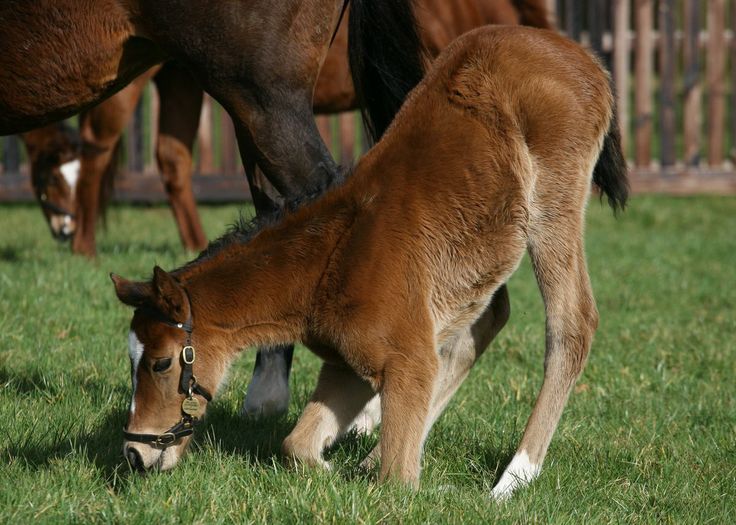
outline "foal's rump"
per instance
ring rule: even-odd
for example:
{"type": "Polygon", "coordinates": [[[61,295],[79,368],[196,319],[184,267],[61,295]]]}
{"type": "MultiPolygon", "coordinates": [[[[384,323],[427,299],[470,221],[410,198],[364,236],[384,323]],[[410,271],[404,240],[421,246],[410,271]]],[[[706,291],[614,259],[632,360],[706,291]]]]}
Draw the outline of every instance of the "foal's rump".
{"type": "MultiPolygon", "coordinates": [[[[593,56],[575,43],[551,31],[523,27],[489,26],[471,32],[456,40],[443,56],[444,64],[435,70],[440,89],[444,89],[450,104],[464,108],[467,113],[484,122],[492,138],[518,135],[526,145],[536,167],[537,174],[566,184],[566,193],[569,197],[587,195],[593,168],[597,164],[593,180],[609,198],[612,207],[623,207],[628,191],[625,162],[622,155],[609,76],[593,56]]],[[[537,191],[546,192],[543,184],[537,191]]]]}

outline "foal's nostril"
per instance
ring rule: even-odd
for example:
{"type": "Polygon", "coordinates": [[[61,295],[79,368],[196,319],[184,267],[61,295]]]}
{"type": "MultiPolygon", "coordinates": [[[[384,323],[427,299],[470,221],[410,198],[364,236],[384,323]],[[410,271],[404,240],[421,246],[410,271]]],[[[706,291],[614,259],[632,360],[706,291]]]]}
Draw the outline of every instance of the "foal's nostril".
{"type": "Polygon", "coordinates": [[[126,453],[126,458],[131,467],[136,470],[141,471],[144,469],[143,461],[140,453],[136,449],[131,447],[132,448],[127,448],[126,453]]]}

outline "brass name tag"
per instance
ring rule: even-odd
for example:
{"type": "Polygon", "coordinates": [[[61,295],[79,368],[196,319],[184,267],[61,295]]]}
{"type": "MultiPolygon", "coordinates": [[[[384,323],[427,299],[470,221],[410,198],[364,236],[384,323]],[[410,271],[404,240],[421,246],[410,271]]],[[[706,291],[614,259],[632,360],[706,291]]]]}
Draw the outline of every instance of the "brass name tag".
{"type": "Polygon", "coordinates": [[[183,412],[191,416],[198,416],[200,409],[200,405],[199,401],[195,398],[186,398],[182,403],[182,408],[183,412]]]}

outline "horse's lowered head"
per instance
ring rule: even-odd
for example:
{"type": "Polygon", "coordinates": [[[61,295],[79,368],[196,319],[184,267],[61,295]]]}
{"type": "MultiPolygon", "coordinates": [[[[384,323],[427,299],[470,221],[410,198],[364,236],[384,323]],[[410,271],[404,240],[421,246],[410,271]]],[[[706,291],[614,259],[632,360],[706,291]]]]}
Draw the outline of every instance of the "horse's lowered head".
{"type": "Polygon", "coordinates": [[[203,308],[197,309],[184,286],[172,275],[155,266],[153,280],[145,282],[132,282],[111,273],[118,298],[125,304],[135,308],[129,334],[129,346],[133,392],[124,437],[123,453],[132,467],[140,471],[152,469],[166,470],[173,467],[186,450],[195,424],[201,421],[207,406],[224,375],[229,363],[226,340],[216,327],[207,327],[203,308]]]}
{"type": "Polygon", "coordinates": [[[81,144],[78,132],[64,123],[57,123],[22,134],[27,149],[31,170],[31,180],[35,196],[40,205],[54,238],[60,241],[66,241],[72,237],[76,228],[76,221],[74,213],[76,187],[79,179],[81,164],[81,144]]]}

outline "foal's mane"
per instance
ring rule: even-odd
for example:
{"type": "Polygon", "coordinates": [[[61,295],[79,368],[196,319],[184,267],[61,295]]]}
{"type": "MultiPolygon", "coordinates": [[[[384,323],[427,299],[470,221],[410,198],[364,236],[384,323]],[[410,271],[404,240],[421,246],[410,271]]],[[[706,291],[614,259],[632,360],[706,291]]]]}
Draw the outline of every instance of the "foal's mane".
{"type": "Polygon", "coordinates": [[[338,187],[353,174],[353,164],[338,167],[338,175],[326,190],[312,192],[291,201],[284,208],[276,208],[268,212],[253,216],[248,218],[241,209],[237,218],[220,237],[210,242],[206,248],[194,259],[172,272],[174,275],[178,276],[194,269],[214,258],[219,254],[228,249],[239,246],[244,246],[254,238],[262,231],[278,224],[286,217],[306,206],[338,187]]]}

